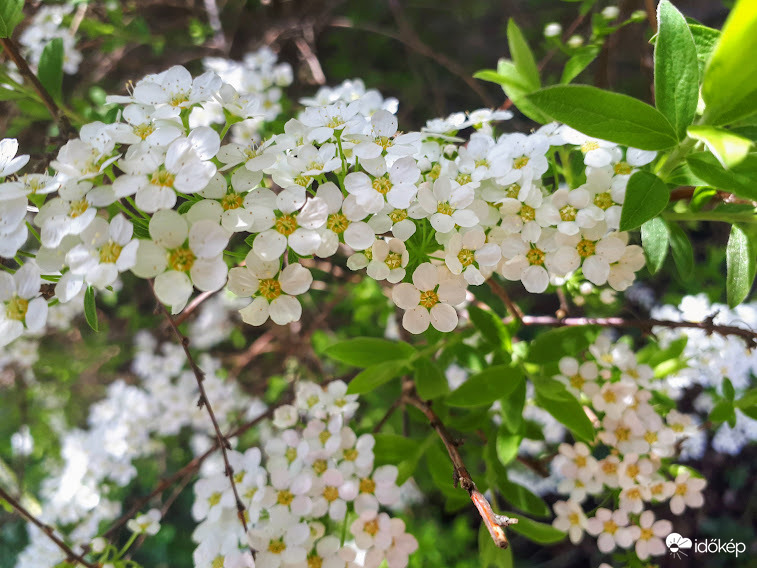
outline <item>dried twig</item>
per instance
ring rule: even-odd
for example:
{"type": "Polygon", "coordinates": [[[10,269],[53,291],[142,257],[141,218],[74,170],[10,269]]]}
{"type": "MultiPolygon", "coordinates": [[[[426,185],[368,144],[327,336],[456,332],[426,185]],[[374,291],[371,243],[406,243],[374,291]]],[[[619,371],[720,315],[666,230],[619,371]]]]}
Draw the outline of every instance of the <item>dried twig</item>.
{"type": "Polygon", "coordinates": [[[413,405],[425,415],[431,425],[436,431],[446,448],[453,465],[453,479],[455,487],[459,486],[466,490],[477,509],[495,545],[500,548],[507,548],[509,544],[505,533],[504,528],[512,524],[517,524],[518,520],[494,513],[490,504],[486,498],[476,487],[467,469],[457,448],[460,442],[454,440],[429,404],[420,399],[415,393],[406,393],[403,397],[403,402],[413,405]]]}
{"type": "Polygon", "coordinates": [[[78,563],[90,568],[96,568],[98,565],[84,559],[81,555],[76,553],[60,538],[55,533],[55,529],[39,520],[26,509],[15,499],[0,487],[0,497],[8,503],[19,515],[39,528],[58,548],[65,553],[67,562],[72,563],[78,563]]]}

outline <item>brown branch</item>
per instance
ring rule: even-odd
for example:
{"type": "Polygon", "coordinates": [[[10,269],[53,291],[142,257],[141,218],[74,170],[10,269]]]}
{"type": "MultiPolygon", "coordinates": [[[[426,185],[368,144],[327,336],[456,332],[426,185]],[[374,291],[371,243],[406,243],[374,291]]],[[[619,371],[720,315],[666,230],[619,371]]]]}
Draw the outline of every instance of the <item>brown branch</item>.
{"type": "Polygon", "coordinates": [[[55,535],[55,529],[39,520],[26,509],[16,500],[4,490],[0,486],[0,497],[11,505],[11,506],[19,515],[39,528],[59,549],[65,553],[67,562],[72,563],[77,562],[89,568],[96,568],[100,565],[85,560],[81,555],[74,552],[62,539],[55,535]]]}
{"type": "Polygon", "coordinates": [[[59,107],[36,76],[29,67],[26,61],[20,52],[15,42],[12,38],[0,38],[0,44],[14,63],[25,80],[29,82],[40,97],[43,103],[58,127],[61,135],[66,138],[72,138],[76,136],[76,131],[70,122],[68,118],[59,107]]]}
{"type": "Polygon", "coordinates": [[[518,520],[494,513],[490,504],[484,495],[478,490],[469,473],[457,448],[460,442],[455,440],[440,420],[429,404],[420,399],[415,393],[407,393],[402,398],[403,402],[413,405],[424,414],[446,448],[453,466],[453,482],[455,487],[459,486],[466,490],[477,509],[494,543],[497,547],[505,549],[509,545],[504,528],[512,524],[516,524],[518,520]]]}
{"type": "Polygon", "coordinates": [[[487,282],[490,288],[505,304],[508,310],[514,319],[522,323],[523,321],[523,312],[511,299],[504,288],[491,277],[487,282]]]}
{"type": "MultiPolygon", "coordinates": [[[[229,480],[235,500],[238,518],[246,534],[248,529],[245,514],[245,507],[239,496],[233,474],[233,469],[229,461],[227,452],[231,447],[226,437],[223,435],[203,385],[205,374],[195,361],[189,349],[189,339],[183,334],[163,303],[155,296],[160,308],[164,314],[178,340],[182,346],[190,366],[195,376],[200,394],[198,406],[205,406],[207,410],[215,431],[217,443],[221,450],[225,467],[225,474],[229,480]]],[[[150,281],[151,288],[155,293],[152,281],[150,281]]]]}
{"type": "Polygon", "coordinates": [[[219,290],[207,291],[203,292],[194,298],[187,306],[174,320],[177,326],[182,324],[204,301],[216,294],[219,290]]]}
{"type": "Polygon", "coordinates": [[[324,85],[326,82],[326,78],[319,60],[308,42],[303,37],[299,37],[294,40],[294,42],[302,57],[309,69],[314,82],[318,85],[324,85]]]}

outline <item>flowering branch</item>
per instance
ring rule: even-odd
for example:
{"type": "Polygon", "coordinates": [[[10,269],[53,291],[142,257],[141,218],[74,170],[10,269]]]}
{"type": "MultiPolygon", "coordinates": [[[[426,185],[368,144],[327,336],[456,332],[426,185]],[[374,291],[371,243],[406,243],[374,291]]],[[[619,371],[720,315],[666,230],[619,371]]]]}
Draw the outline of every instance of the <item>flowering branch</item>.
{"type": "Polygon", "coordinates": [[[77,562],[89,568],[95,568],[99,565],[87,561],[81,555],[77,554],[61,539],[55,535],[54,528],[44,523],[35,517],[16,500],[4,490],[0,486],[0,497],[11,505],[21,517],[32,523],[42,530],[47,536],[51,540],[65,553],[67,562],[77,562]]]}
{"type": "MultiPolygon", "coordinates": [[[[228,439],[223,435],[203,385],[205,374],[195,361],[189,349],[189,339],[180,330],[163,303],[158,300],[156,295],[156,300],[182,346],[190,366],[195,376],[200,394],[198,406],[205,406],[212,422],[216,434],[217,444],[221,449],[225,467],[225,473],[229,480],[234,495],[238,518],[246,533],[248,529],[245,514],[245,508],[239,496],[233,476],[233,469],[228,458],[227,449],[231,449],[228,439]]],[[[151,285],[154,294],[154,287],[151,285]]]]}
{"type": "Polygon", "coordinates": [[[454,468],[453,475],[454,487],[460,486],[468,492],[496,546],[503,549],[507,548],[509,544],[505,533],[504,528],[512,524],[517,524],[518,520],[494,513],[490,504],[486,498],[476,487],[467,469],[457,448],[461,442],[454,439],[432,409],[429,404],[422,400],[414,393],[406,393],[403,397],[403,401],[414,406],[424,414],[446,448],[454,468]]]}
{"type": "Polygon", "coordinates": [[[25,80],[29,82],[40,97],[42,102],[48,110],[53,119],[58,126],[61,135],[68,139],[76,136],[76,131],[68,119],[30,68],[15,43],[11,38],[0,38],[0,44],[14,63],[25,80]]]}

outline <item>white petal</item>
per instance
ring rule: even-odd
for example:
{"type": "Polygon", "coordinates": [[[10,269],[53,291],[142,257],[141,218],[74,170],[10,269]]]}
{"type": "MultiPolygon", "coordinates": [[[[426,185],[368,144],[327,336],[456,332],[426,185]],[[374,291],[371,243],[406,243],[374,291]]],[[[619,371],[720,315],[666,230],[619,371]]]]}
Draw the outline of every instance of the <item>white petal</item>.
{"type": "Polygon", "coordinates": [[[182,245],[187,237],[189,229],[186,221],[178,212],[168,209],[155,212],[149,224],[150,235],[155,243],[165,248],[170,249],[178,247],[182,245]]]}
{"type": "Polygon", "coordinates": [[[456,310],[450,305],[443,303],[439,303],[430,308],[430,321],[432,326],[436,329],[443,332],[449,332],[454,330],[458,322],[458,318],[456,310]]]}
{"type": "Polygon", "coordinates": [[[266,322],[269,316],[269,302],[264,298],[258,297],[247,306],[238,311],[240,314],[244,322],[251,325],[258,326],[266,322]]]}
{"type": "Polygon", "coordinates": [[[160,274],[155,278],[154,285],[155,293],[159,300],[163,303],[171,306],[173,315],[179,312],[184,308],[189,298],[192,293],[193,287],[189,278],[185,273],[172,270],[160,274]]]}
{"type": "Polygon", "coordinates": [[[282,271],[279,280],[282,289],[286,294],[293,295],[297,295],[305,293],[310,287],[313,281],[313,277],[309,270],[297,263],[288,266],[282,271]]]}
{"type": "Polygon", "coordinates": [[[229,240],[229,233],[216,222],[209,220],[200,220],[190,227],[188,238],[189,240],[189,246],[196,255],[201,258],[214,258],[221,254],[227,245],[229,240]]]}
{"type": "Polygon", "coordinates": [[[228,268],[220,255],[215,258],[200,258],[196,259],[190,271],[192,281],[197,288],[202,291],[214,291],[219,289],[223,286],[227,279],[228,268]]]}
{"type": "Polygon", "coordinates": [[[302,308],[298,300],[292,296],[282,295],[271,302],[270,308],[270,316],[273,321],[281,326],[299,320],[302,313],[302,308]]]}
{"type": "Polygon", "coordinates": [[[412,334],[419,334],[425,331],[429,326],[431,319],[428,311],[425,307],[417,306],[416,307],[408,310],[404,313],[402,323],[404,328],[412,334]]]}

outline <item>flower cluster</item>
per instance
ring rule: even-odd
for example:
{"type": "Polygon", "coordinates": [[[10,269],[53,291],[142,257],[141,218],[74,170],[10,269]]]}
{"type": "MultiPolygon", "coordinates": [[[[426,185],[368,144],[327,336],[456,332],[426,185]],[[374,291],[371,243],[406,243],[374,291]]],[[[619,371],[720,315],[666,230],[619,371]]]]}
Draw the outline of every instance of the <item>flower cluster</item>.
{"type": "Polygon", "coordinates": [[[582,363],[574,357],[563,357],[559,363],[560,374],[555,377],[592,410],[597,426],[597,442],[590,446],[582,442],[561,444],[554,465],[561,478],[556,491],[568,495],[567,501],[558,501],[554,506],[556,517],[553,526],[567,532],[573,544],[580,542],[585,532],[597,537],[599,550],[607,554],[617,548],[635,547],[636,555],[642,560],[666,553],[663,538],[673,530],[668,520],[656,520],[648,505],[667,502],[673,515],[680,515],[688,508],[702,507],[702,491],[706,484],[704,479],[694,476],[689,469],[670,465],[670,460],[677,452],[677,446],[698,429],[692,416],[651,404],[652,392],[668,390],[666,382],[655,378],[653,367],[639,363],[636,355],[626,343],[613,343],[604,334],[594,342],[582,363]],[[619,506],[614,510],[600,508],[588,519],[582,506],[591,495],[609,492],[615,495],[619,506]]]}
{"type": "Polygon", "coordinates": [[[374,437],[368,433],[358,436],[347,424],[357,409],[356,395],[346,395],[346,383],[335,381],[324,387],[308,382],[299,383],[294,404],[279,407],[274,414],[274,430],[267,438],[262,452],[256,447],[243,451],[230,451],[229,457],[238,491],[245,507],[247,519],[252,525],[245,536],[238,521],[233,493],[220,462],[211,463],[195,486],[195,501],[192,512],[199,524],[192,536],[198,545],[194,555],[196,568],[223,566],[252,566],[248,545],[256,551],[255,566],[266,568],[305,568],[313,566],[377,568],[385,559],[390,568],[403,568],[418,545],[414,537],[406,533],[403,521],[381,511],[381,507],[396,505],[401,497],[396,483],[398,471],[394,465],[374,466],[374,437]]]}
{"type": "Polygon", "coordinates": [[[76,48],[76,38],[74,34],[64,23],[64,18],[72,13],[74,4],[63,4],[61,5],[48,5],[39,7],[19,37],[19,42],[22,47],[22,53],[29,64],[36,69],[39,64],[43,51],[50,41],[58,38],[62,41],[63,49],[63,71],[71,75],[76,74],[83,58],[81,53],[76,48]]]}

